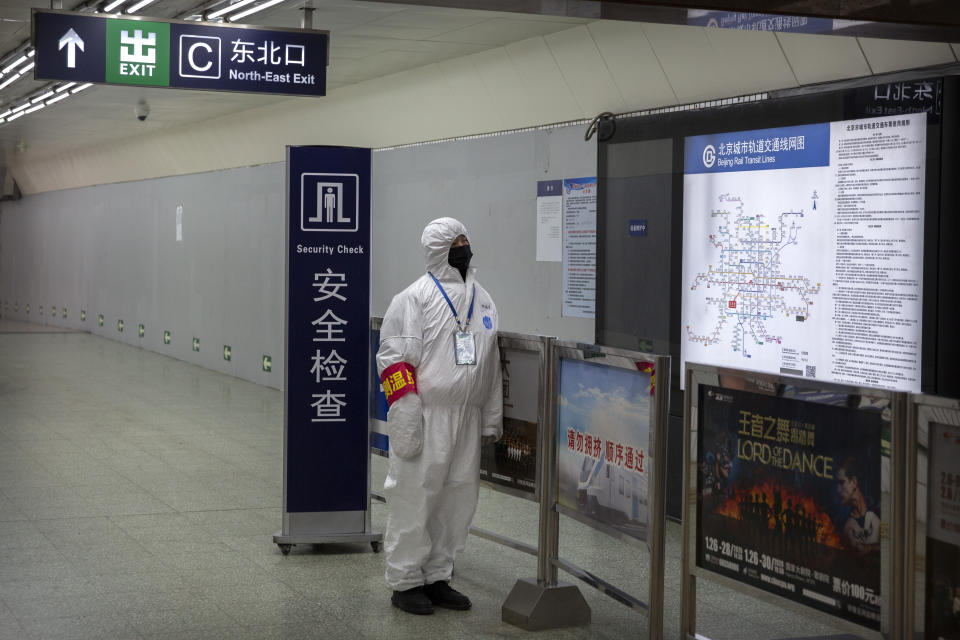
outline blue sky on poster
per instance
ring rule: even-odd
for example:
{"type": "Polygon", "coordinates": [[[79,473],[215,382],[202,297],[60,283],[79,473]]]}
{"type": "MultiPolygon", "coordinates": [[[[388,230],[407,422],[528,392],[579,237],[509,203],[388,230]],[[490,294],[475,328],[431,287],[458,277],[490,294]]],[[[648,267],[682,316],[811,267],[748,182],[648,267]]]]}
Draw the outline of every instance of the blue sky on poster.
{"type": "Polygon", "coordinates": [[[627,444],[641,444],[646,449],[650,409],[650,375],[597,364],[564,359],[561,363],[559,402],[560,406],[560,432],[557,436],[565,441],[567,428],[578,429],[627,444]]]}

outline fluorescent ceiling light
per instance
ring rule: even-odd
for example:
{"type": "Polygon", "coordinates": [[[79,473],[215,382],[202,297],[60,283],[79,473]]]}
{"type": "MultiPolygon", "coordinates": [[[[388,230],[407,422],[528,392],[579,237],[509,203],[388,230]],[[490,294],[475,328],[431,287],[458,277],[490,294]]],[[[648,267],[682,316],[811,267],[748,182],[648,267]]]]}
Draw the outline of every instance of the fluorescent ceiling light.
{"type": "Polygon", "coordinates": [[[20,112],[10,116],[11,117],[7,118],[7,122],[11,122],[16,119],[24,115],[24,112],[20,112]]]}
{"type": "Polygon", "coordinates": [[[20,105],[12,109],[13,112],[18,112],[30,106],[28,102],[20,105]]]}
{"type": "Polygon", "coordinates": [[[35,49],[31,49],[27,52],[27,56],[30,57],[34,57],[35,55],[35,49]]]}
{"type": "Polygon", "coordinates": [[[267,1],[246,10],[230,16],[227,19],[231,22],[235,22],[235,21],[283,2],[285,0],[267,0],[267,1]]]}
{"type": "Polygon", "coordinates": [[[132,14],[136,12],[150,4],[156,0],[141,0],[133,5],[126,9],[127,14],[132,14]]]}
{"type": "Polygon", "coordinates": [[[108,13],[113,11],[114,9],[123,4],[127,0],[115,0],[107,5],[103,9],[103,11],[108,13]]]}
{"type": "Polygon", "coordinates": [[[31,99],[31,103],[35,104],[46,99],[54,94],[54,91],[49,91],[39,96],[31,99]]]}
{"type": "Polygon", "coordinates": [[[64,91],[68,89],[76,84],[75,82],[69,82],[57,88],[56,91],[58,93],[64,91]]]}
{"type": "Polygon", "coordinates": [[[4,89],[5,88],[20,78],[20,76],[18,75],[14,75],[12,76],[2,83],[0,83],[0,90],[4,89]]]}
{"type": "Polygon", "coordinates": [[[2,69],[3,73],[7,73],[28,59],[26,55],[23,55],[7,66],[2,69]]]}
{"type": "Polygon", "coordinates": [[[70,94],[64,93],[46,102],[47,106],[51,105],[64,99],[70,96],[68,95],[70,94]]]}
{"type": "Polygon", "coordinates": [[[217,19],[225,14],[253,3],[256,0],[240,0],[235,3],[217,10],[211,13],[207,17],[207,19],[217,19]]]}
{"type": "Polygon", "coordinates": [[[92,86],[92,83],[86,83],[75,88],[70,91],[71,94],[75,94],[88,88],[92,86]]]}
{"type": "Polygon", "coordinates": [[[43,108],[45,108],[46,104],[40,103],[21,113],[26,114],[32,113],[39,110],[43,108]]]}
{"type": "Polygon", "coordinates": [[[13,110],[9,109],[1,114],[0,113],[0,118],[4,118],[13,112],[11,111],[13,110]]]}
{"type": "Polygon", "coordinates": [[[20,70],[19,75],[22,76],[34,68],[35,64],[34,62],[29,63],[27,66],[20,70]]]}

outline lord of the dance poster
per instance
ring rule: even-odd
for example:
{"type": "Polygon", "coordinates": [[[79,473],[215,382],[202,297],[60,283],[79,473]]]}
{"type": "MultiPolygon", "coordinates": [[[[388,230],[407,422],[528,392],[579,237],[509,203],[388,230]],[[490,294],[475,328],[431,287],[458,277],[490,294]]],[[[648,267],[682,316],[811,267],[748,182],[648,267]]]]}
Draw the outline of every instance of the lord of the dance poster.
{"type": "Polygon", "coordinates": [[[890,411],[862,400],[857,395],[829,394],[806,398],[781,390],[772,394],[702,385],[700,389],[698,429],[698,565],[747,584],[878,630],[881,616],[881,442],[884,420],[889,420],[890,411]]]}

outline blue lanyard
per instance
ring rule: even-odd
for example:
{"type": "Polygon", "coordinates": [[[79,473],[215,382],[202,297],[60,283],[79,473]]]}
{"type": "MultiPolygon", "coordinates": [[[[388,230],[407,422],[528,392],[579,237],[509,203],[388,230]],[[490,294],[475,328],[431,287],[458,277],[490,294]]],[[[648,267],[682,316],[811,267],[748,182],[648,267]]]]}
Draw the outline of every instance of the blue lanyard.
{"type": "Polygon", "coordinates": [[[475,298],[475,284],[473,285],[472,294],[467,317],[466,325],[462,325],[456,310],[450,299],[442,286],[436,277],[429,270],[428,273],[431,277],[451,310],[457,324],[458,328],[461,332],[466,330],[469,326],[472,316],[475,298]]]}

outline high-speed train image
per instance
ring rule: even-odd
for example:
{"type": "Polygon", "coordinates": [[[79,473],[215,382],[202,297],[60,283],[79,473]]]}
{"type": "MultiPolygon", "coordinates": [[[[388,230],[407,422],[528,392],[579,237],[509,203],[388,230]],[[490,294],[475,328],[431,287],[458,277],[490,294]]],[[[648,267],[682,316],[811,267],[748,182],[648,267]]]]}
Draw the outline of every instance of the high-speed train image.
{"type": "Polygon", "coordinates": [[[632,522],[646,525],[648,519],[647,486],[646,476],[640,476],[631,470],[607,463],[603,457],[599,459],[585,456],[581,469],[578,483],[577,496],[581,512],[604,522],[615,525],[622,525],[632,522]]]}

